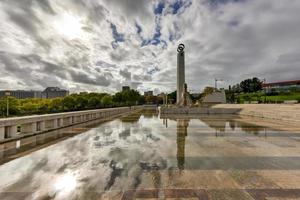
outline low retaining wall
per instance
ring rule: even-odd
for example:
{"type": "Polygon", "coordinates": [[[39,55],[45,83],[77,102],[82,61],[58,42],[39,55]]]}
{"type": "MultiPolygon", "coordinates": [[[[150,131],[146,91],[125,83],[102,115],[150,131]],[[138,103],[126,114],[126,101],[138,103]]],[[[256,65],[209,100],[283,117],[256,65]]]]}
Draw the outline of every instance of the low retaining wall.
{"type": "Polygon", "coordinates": [[[160,109],[160,113],[163,114],[202,114],[235,114],[241,110],[238,108],[229,109],[225,108],[215,108],[209,107],[211,108],[204,107],[206,108],[194,107],[190,108],[186,107],[161,107],[160,109]]]}
{"type": "Polygon", "coordinates": [[[0,119],[0,142],[4,142],[12,139],[13,138],[19,138],[26,135],[31,134],[37,134],[52,130],[58,129],[93,120],[99,119],[103,119],[115,116],[126,113],[132,111],[143,109],[143,106],[134,106],[130,107],[125,107],[104,109],[92,110],[72,112],[61,113],[29,116],[0,119]]]}
{"type": "Polygon", "coordinates": [[[237,109],[241,110],[236,113],[241,115],[257,117],[270,119],[281,120],[298,123],[300,124],[300,104],[220,104],[212,107],[212,108],[219,109],[219,108],[226,109],[237,109]]]}
{"type": "Polygon", "coordinates": [[[189,108],[165,107],[160,107],[160,114],[186,114],[190,115],[197,114],[235,114],[249,116],[264,118],[272,119],[281,120],[298,123],[300,124],[300,104],[293,104],[289,105],[283,104],[218,104],[208,108],[201,108],[197,107],[189,108]]]}

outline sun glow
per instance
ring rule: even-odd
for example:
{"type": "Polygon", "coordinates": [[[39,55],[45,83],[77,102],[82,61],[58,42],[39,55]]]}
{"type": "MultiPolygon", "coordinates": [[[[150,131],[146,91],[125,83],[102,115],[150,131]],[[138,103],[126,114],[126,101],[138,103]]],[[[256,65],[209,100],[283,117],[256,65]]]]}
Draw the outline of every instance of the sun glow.
{"type": "Polygon", "coordinates": [[[72,191],[76,188],[77,182],[76,183],[76,178],[73,174],[69,173],[67,173],[58,178],[54,186],[56,191],[65,192],[67,193],[72,191]]]}
{"type": "Polygon", "coordinates": [[[69,13],[63,13],[59,18],[59,19],[54,21],[53,24],[54,29],[60,34],[68,38],[69,39],[73,39],[78,38],[83,35],[81,34],[83,33],[81,19],[80,17],[73,15],[69,13]]]}

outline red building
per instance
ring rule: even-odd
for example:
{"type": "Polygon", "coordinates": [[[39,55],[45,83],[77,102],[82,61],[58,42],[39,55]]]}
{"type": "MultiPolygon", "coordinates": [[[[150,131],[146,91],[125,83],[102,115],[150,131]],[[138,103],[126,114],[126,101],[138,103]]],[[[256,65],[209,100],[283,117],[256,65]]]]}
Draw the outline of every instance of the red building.
{"type": "Polygon", "coordinates": [[[297,88],[300,92],[300,80],[293,80],[291,81],[274,82],[268,83],[263,83],[262,85],[264,89],[268,91],[275,90],[288,90],[292,88],[297,88]]]}

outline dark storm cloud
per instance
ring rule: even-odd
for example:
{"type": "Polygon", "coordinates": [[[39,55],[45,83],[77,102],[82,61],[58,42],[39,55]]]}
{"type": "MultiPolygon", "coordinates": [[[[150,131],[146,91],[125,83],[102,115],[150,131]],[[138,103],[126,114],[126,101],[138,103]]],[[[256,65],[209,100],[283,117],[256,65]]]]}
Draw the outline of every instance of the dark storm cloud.
{"type": "Polygon", "coordinates": [[[132,82],[131,81],[130,86],[132,89],[137,89],[141,84],[142,86],[142,82],[132,82]]]}
{"type": "Polygon", "coordinates": [[[128,56],[129,56],[130,52],[124,49],[121,49],[119,48],[115,50],[110,53],[110,58],[115,61],[118,62],[124,61],[128,56]]]}
{"type": "Polygon", "coordinates": [[[119,73],[121,76],[127,80],[131,80],[131,73],[127,70],[129,69],[123,69],[125,70],[120,70],[119,73]]]}
{"type": "Polygon", "coordinates": [[[36,2],[43,10],[43,11],[53,15],[56,14],[51,5],[49,1],[50,0],[37,0],[36,2]]]}
{"type": "Polygon", "coordinates": [[[110,85],[110,81],[104,76],[100,75],[96,75],[95,78],[91,77],[87,74],[83,72],[70,70],[69,72],[71,76],[73,81],[80,83],[95,85],[100,86],[108,86],[110,85]]]}
{"type": "Polygon", "coordinates": [[[116,68],[117,66],[117,65],[105,62],[106,61],[100,61],[102,60],[98,61],[97,60],[96,66],[107,68],[116,68]]]}
{"type": "Polygon", "coordinates": [[[294,52],[296,53],[283,54],[279,56],[277,62],[281,64],[299,64],[299,68],[300,66],[300,53],[298,53],[294,52]]]}
{"type": "Polygon", "coordinates": [[[133,75],[133,80],[138,81],[144,82],[145,81],[152,81],[152,77],[149,75],[133,75]]]}
{"type": "MultiPolygon", "coordinates": [[[[50,46],[47,41],[42,38],[39,33],[39,29],[43,27],[43,23],[42,22],[35,14],[32,7],[33,5],[33,1],[31,0],[24,0],[20,1],[6,1],[6,12],[9,17],[12,21],[13,22],[25,31],[28,35],[32,36],[34,40],[35,40],[46,49],[50,48],[50,46]]],[[[44,5],[44,7],[47,3],[43,2],[45,3],[40,2],[39,5],[44,5]]]]}
{"type": "Polygon", "coordinates": [[[6,70],[10,75],[14,79],[19,80],[19,82],[23,84],[31,87],[37,89],[48,87],[50,85],[63,86],[58,78],[59,77],[65,78],[64,74],[54,73],[54,71],[48,71],[52,74],[46,78],[47,81],[45,81],[45,73],[47,74],[47,70],[43,70],[46,68],[49,69],[58,68],[58,66],[52,63],[47,62],[42,60],[39,56],[35,55],[21,55],[11,54],[0,52],[0,63],[4,64],[6,70]],[[38,67],[33,71],[29,66],[34,65],[38,67]]]}
{"type": "Polygon", "coordinates": [[[151,9],[149,9],[149,5],[151,5],[151,1],[150,3],[149,0],[121,0],[123,1],[117,0],[105,0],[106,4],[119,8],[123,11],[122,14],[124,14],[126,16],[144,16],[146,17],[150,15],[150,13],[149,13],[151,9]]]}

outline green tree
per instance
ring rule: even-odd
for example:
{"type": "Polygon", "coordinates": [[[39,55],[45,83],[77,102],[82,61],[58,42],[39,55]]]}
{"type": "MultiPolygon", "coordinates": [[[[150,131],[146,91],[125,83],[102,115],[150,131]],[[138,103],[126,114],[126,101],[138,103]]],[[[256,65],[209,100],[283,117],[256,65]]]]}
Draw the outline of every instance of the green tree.
{"type": "Polygon", "coordinates": [[[30,114],[36,113],[37,112],[39,107],[38,104],[28,101],[29,102],[26,102],[20,107],[23,113],[30,114]]]}
{"type": "Polygon", "coordinates": [[[101,106],[101,98],[99,98],[95,96],[92,97],[88,99],[88,105],[87,103],[88,108],[92,109],[95,108],[100,108],[101,106]]]}
{"type": "Polygon", "coordinates": [[[0,98],[0,111],[2,116],[6,116],[7,106],[7,98],[8,98],[9,106],[9,114],[12,115],[16,115],[20,113],[19,107],[19,103],[17,99],[14,97],[9,96],[11,97],[4,97],[0,98]]]}
{"type": "Polygon", "coordinates": [[[76,110],[82,110],[86,108],[88,103],[88,97],[87,99],[86,95],[82,94],[84,95],[77,95],[75,98],[75,104],[76,104],[75,106],[76,110]]]}
{"type": "Polygon", "coordinates": [[[143,98],[138,91],[134,90],[127,90],[129,91],[125,91],[119,92],[114,95],[113,94],[112,101],[114,102],[118,105],[137,105],[135,104],[143,102],[143,98]]]}
{"type": "Polygon", "coordinates": [[[175,103],[177,100],[177,91],[174,91],[172,92],[167,95],[168,97],[168,101],[172,101],[170,102],[175,103]]]}
{"type": "Polygon", "coordinates": [[[203,92],[204,96],[211,94],[215,91],[215,88],[213,87],[205,87],[204,91],[203,92]]]}
{"type": "Polygon", "coordinates": [[[66,96],[68,97],[64,97],[64,99],[62,101],[63,106],[63,110],[70,111],[75,110],[75,103],[76,103],[74,99],[74,97],[70,96],[66,96]]]}
{"type": "Polygon", "coordinates": [[[63,98],[55,98],[51,100],[50,108],[51,112],[58,112],[63,110],[63,107],[62,102],[63,98]]]}
{"type": "Polygon", "coordinates": [[[243,80],[240,84],[240,89],[241,87],[242,92],[246,93],[250,93],[260,91],[262,88],[262,83],[258,78],[254,77],[255,78],[243,80]]]}
{"type": "Polygon", "coordinates": [[[101,100],[101,104],[106,107],[108,107],[112,106],[112,101],[113,103],[112,98],[110,95],[108,95],[104,96],[101,100]]]}

